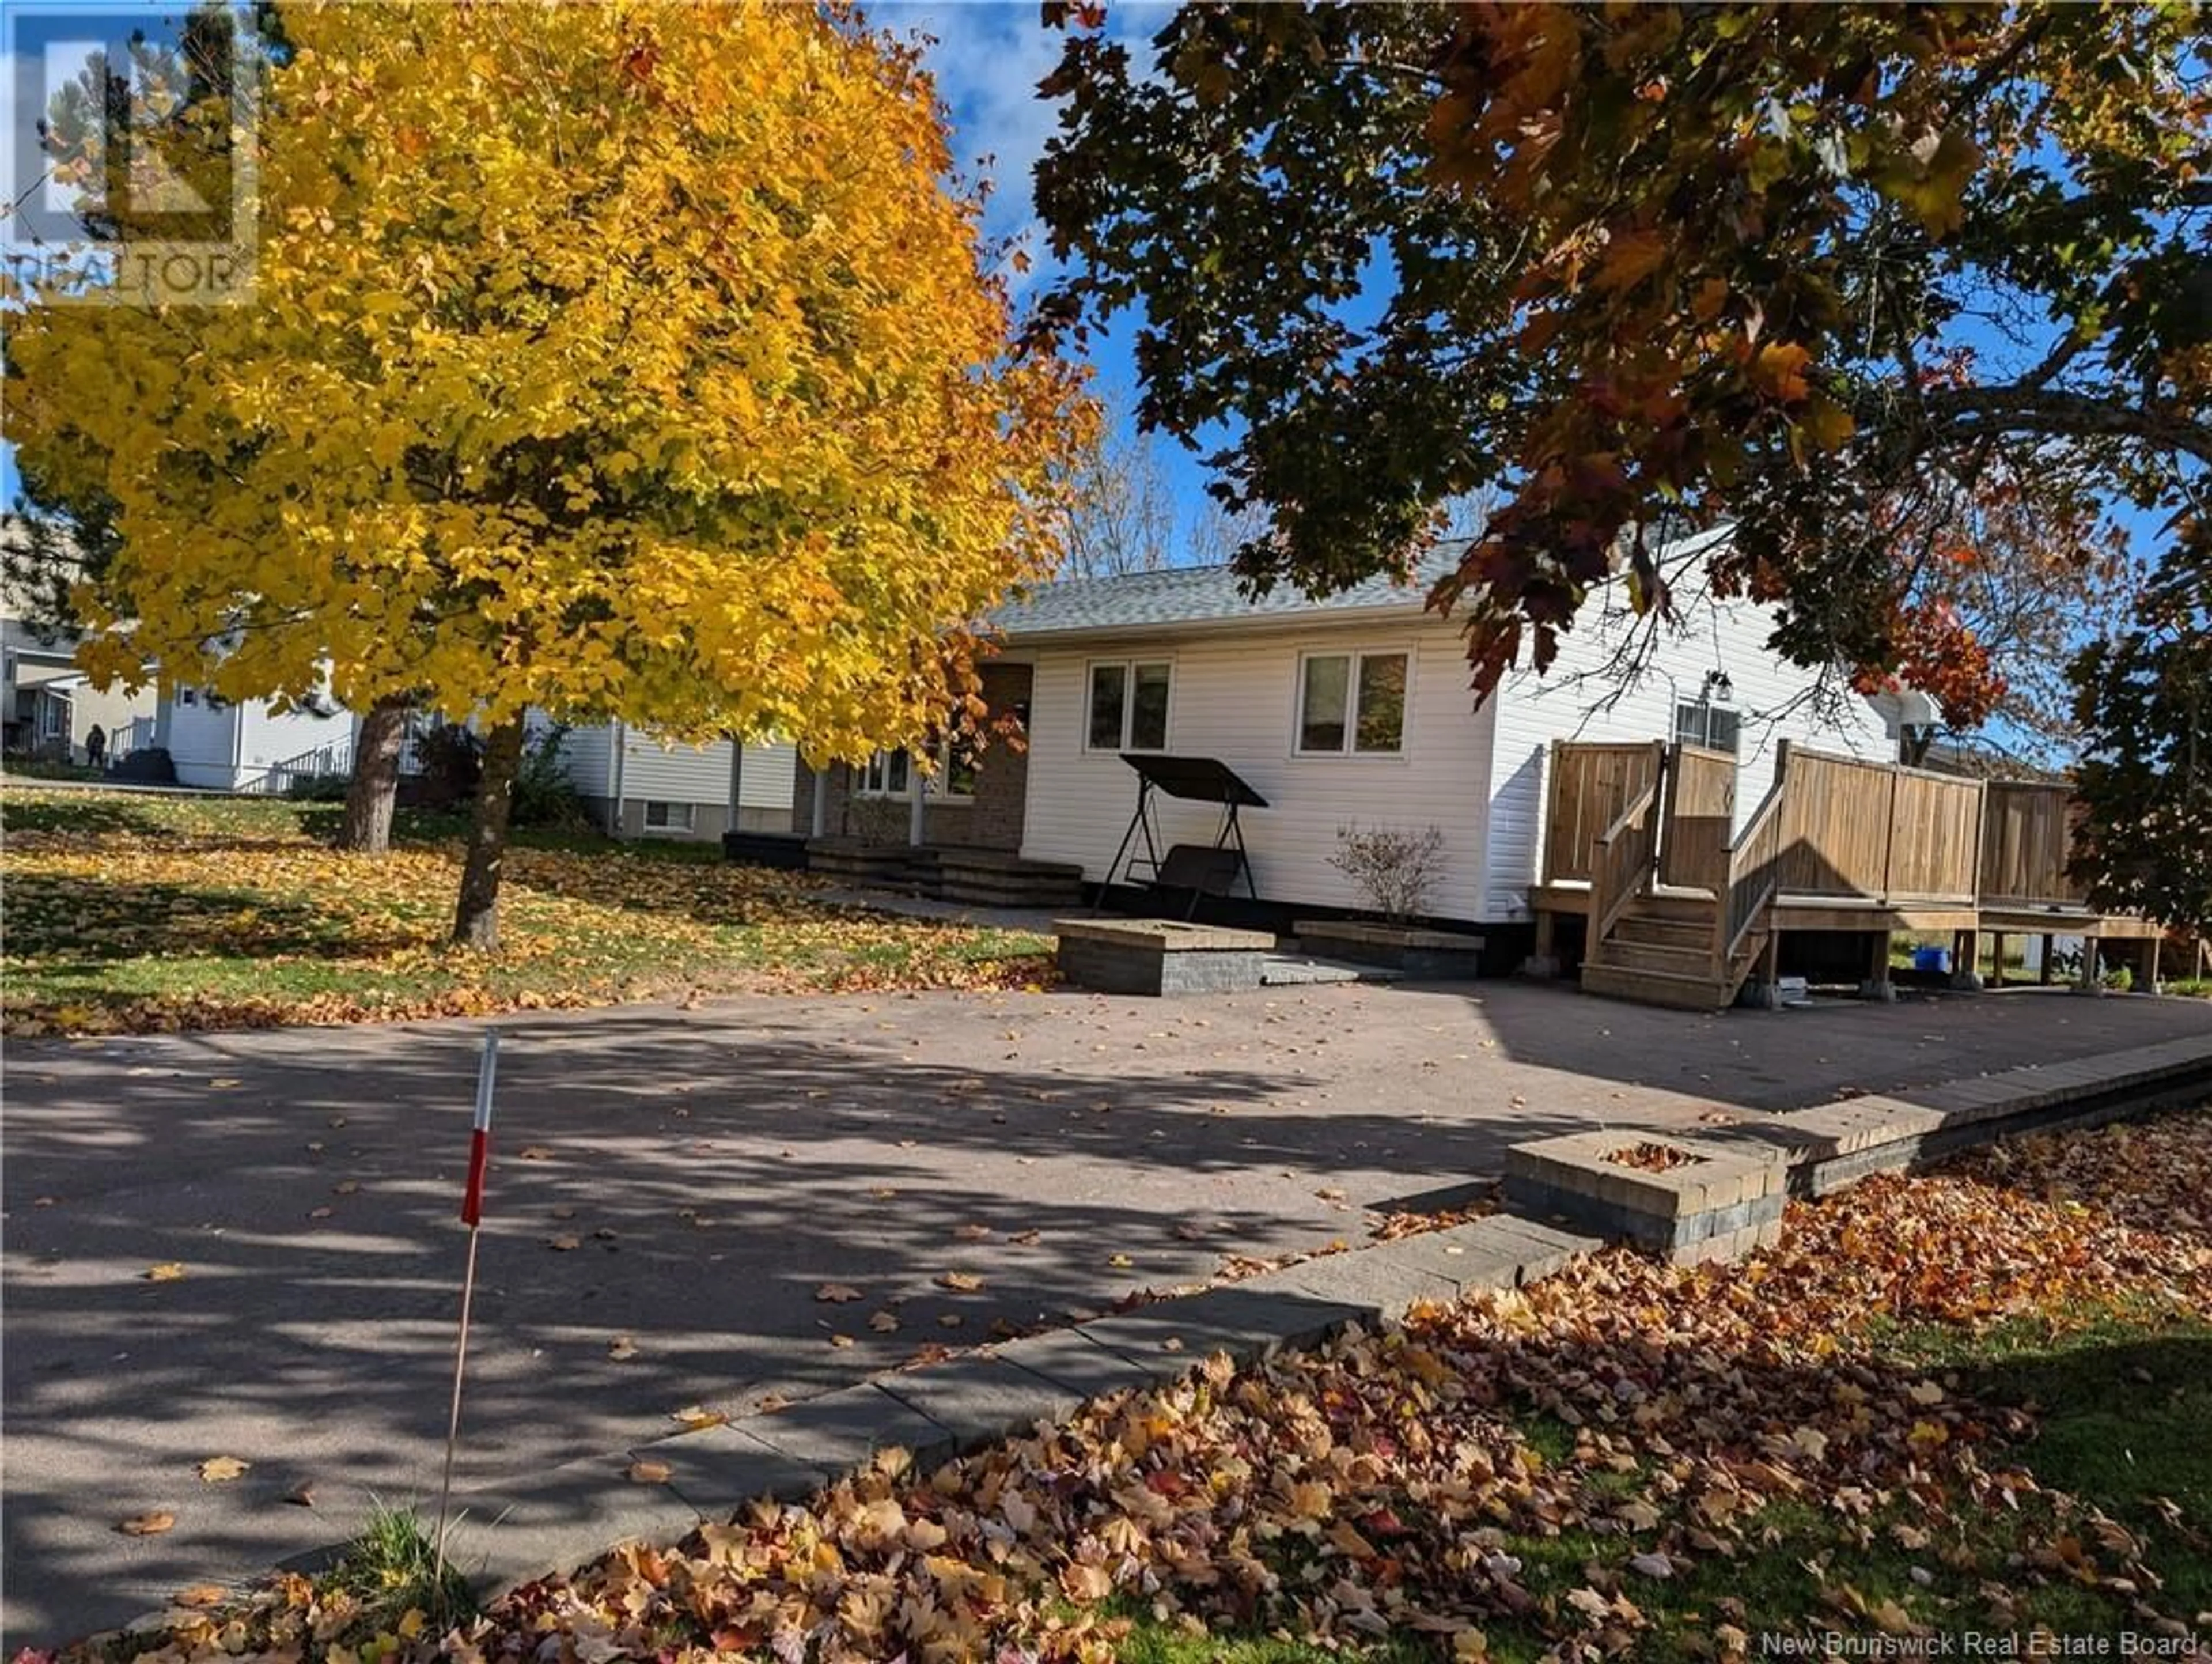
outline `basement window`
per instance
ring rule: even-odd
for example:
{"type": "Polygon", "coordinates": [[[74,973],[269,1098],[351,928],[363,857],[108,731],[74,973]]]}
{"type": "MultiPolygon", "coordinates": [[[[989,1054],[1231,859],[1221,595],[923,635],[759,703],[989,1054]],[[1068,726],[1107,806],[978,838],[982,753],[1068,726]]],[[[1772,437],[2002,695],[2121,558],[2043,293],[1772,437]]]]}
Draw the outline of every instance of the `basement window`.
{"type": "Polygon", "coordinates": [[[690,832],[694,830],[696,822],[696,804],[648,800],[644,805],[644,826],[647,832],[690,832]]]}

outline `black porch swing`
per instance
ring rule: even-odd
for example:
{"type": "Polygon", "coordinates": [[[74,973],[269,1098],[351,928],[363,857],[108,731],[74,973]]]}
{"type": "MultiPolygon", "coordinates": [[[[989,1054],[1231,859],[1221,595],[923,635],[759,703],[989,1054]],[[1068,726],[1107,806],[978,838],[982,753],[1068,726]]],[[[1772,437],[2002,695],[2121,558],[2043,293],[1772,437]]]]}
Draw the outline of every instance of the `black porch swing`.
{"type": "Polygon", "coordinates": [[[1116,884],[1188,894],[1183,918],[1194,917],[1202,895],[1230,896],[1240,875],[1253,901],[1259,899],[1238,817],[1243,808],[1267,808],[1267,800],[1224,764],[1216,759],[1123,753],[1121,759],[1135,771],[1139,782],[1135,811],[1107,873],[1107,887],[1116,884]],[[1174,799],[1218,804],[1223,814],[1212,844],[1176,844],[1161,854],[1151,802],[1155,789],[1174,799]]]}

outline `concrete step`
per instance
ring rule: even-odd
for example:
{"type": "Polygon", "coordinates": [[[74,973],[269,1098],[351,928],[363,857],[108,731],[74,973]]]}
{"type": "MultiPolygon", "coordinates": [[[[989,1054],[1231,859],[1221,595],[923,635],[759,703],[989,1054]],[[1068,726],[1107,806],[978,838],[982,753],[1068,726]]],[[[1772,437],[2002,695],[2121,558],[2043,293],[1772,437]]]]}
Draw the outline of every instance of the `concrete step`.
{"type": "Polygon", "coordinates": [[[1707,976],[1691,976],[1585,962],[1581,972],[1581,987],[1584,992],[1650,1005],[1697,1011],[1720,1011],[1732,1002],[1733,991],[1724,981],[1707,976]]]}

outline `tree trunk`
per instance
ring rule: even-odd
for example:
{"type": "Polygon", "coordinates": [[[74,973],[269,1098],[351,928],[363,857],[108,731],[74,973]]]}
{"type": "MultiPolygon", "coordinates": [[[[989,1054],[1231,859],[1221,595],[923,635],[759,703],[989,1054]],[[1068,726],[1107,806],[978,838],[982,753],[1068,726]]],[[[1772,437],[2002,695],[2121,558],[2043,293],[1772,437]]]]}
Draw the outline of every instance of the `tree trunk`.
{"type": "Polygon", "coordinates": [[[403,696],[377,702],[364,718],[356,746],[353,772],[337,846],[343,850],[379,855],[388,852],[399,775],[400,756],[411,701],[403,696]]]}
{"type": "Polygon", "coordinates": [[[519,715],[493,728],[487,737],[461,882],[453,936],[454,943],[489,953],[499,947],[497,904],[504,855],[507,843],[514,790],[524,749],[524,724],[519,715]]]}

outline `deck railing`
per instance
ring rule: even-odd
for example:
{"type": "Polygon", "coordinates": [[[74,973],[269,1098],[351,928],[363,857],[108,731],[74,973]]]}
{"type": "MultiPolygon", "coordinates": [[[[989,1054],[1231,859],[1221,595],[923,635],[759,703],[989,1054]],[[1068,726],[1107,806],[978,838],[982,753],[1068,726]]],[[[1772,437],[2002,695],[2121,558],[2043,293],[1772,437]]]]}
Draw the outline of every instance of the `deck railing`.
{"type": "Polygon", "coordinates": [[[1543,883],[1589,883],[1593,940],[1601,939],[1650,878],[1717,897],[1714,948],[1724,970],[1766,908],[1776,902],[1936,910],[2083,908],[2084,893],[2067,872],[2077,810],[2063,783],[1988,782],[1778,743],[1775,783],[1737,835],[1729,836],[1738,774],[1731,757],[1687,745],[1557,742],[1550,748],[1541,840],[1543,883]]]}
{"type": "Polygon", "coordinates": [[[1747,936],[1779,893],[1784,850],[1782,838],[1783,808],[1790,782],[1790,753],[1786,740],[1779,746],[1775,777],[1768,791],[1741,832],[1728,846],[1724,879],[1717,890],[1719,903],[1715,914],[1714,968],[1716,976],[1726,974],[1747,936]]]}
{"type": "Polygon", "coordinates": [[[1547,883],[1592,881],[1601,837],[1638,792],[1660,780],[1665,749],[1663,742],[1595,743],[1555,741],[1550,748],[1540,879],[1547,883]]]}
{"type": "Polygon", "coordinates": [[[2067,871],[2073,843],[2074,802],[2070,789],[2061,783],[1991,782],[1987,784],[1983,816],[1978,891],[1984,904],[2038,907],[2081,905],[2083,890],[2067,871]]]}
{"type": "Polygon", "coordinates": [[[1805,750],[1792,750],[1782,814],[1780,890],[1790,896],[1899,902],[1974,904],[1980,848],[1981,782],[1805,750]]]}
{"type": "Polygon", "coordinates": [[[1593,943],[1602,941],[1656,873],[1659,817],[1656,808],[1662,786],[1656,771],[1629,799],[1617,816],[1597,837],[1591,881],[1591,924],[1589,940],[1593,943]]]}

